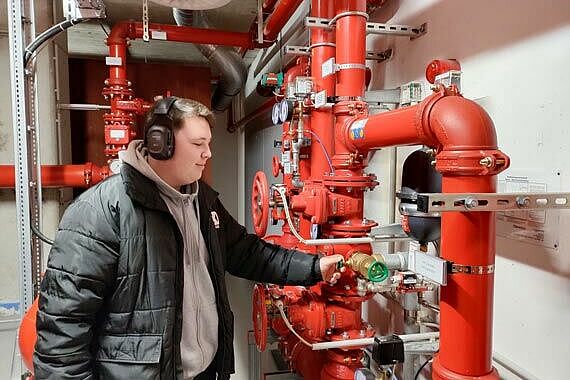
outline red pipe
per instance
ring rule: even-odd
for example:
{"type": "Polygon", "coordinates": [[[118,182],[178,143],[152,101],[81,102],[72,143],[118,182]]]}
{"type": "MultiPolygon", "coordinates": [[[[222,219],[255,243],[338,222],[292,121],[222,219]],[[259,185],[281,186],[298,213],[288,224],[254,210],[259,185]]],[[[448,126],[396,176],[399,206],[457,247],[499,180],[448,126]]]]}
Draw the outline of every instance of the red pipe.
{"type": "Polygon", "coordinates": [[[336,116],[335,133],[335,155],[333,159],[333,165],[337,168],[349,166],[351,152],[346,145],[345,139],[342,132],[349,121],[354,119],[365,106],[363,100],[366,69],[365,64],[366,48],[365,44],[366,28],[366,17],[365,19],[366,0],[339,0],[334,2],[336,7],[336,14],[341,15],[350,12],[358,12],[362,15],[351,14],[336,18],[336,64],[340,66],[340,70],[336,74],[336,85],[335,94],[340,101],[335,105],[334,110],[336,116]]]}
{"type": "MultiPolygon", "coordinates": [[[[497,149],[496,135],[493,123],[487,113],[476,103],[458,95],[455,89],[447,90],[440,86],[439,91],[416,106],[376,115],[359,121],[346,128],[345,135],[351,146],[360,151],[393,145],[424,144],[437,147],[436,168],[443,174],[443,193],[466,193],[495,192],[495,175],[509,166],[509,158],[497,149]]],[[[440,351],[433,365],[433,379],[494,379],[499,378],[491,365],[492,342],[493,274],[450,274],[447,286],[441,288],[441,310],[440,351]]],[[[494,216],[491,212],[455,213],[443,213],[442,220],[442,258],[460,265],[486,267],[494,264],[495,231],[494,216]]]]}
{"type": "MultiPolygon", "coordinates": [[[[190,43],[205,44],[240,47],[250,49],[255,47],[250,33],[240,32],[231,32],[212,29],[162,24],[158,24],[150,23],[149,28],[150,32],[155,31],[160,31],[165,32],[165,40],[170,41],[190,43]]],[[[119,41],[126,39],[139,39],[143,37],[143,27],[142,22],[126,21],[115,24],[107,40],[109,44],[120,43],[119,41]]]]}
{"type": "MultiPolygon", "coordinates": [[[[448,276],[448,285],[440,288],[440,351],[433,365],[432,375],[434,379],[498,379],[498,375],[492,366],[492,335],[494,275],[455,274],[448,276]]],[[[441,253],[445,259],[458,264],[482,266],[486,267],[495,263],[495,218],[493,212],[473,212],[469,213],[451,212],[442,215],[441,253]]],[[[443,175],[442,189],[443,193],[496,193],[496,177],[488,175],[478,176],[457,176],[443,175]]]]}
{"type": "MultiPolygon", "coordinates": [[[[322,77],[322,64],[326,61],[335,56],[335,31],[318,28],[311,29],[311,44],[313,47],[311,50],[311,73],[313,73],[315,92],[326,91],[327,98],[335,95],[335,75],[330,75],[325,78],[322,77]]],[[[311,129],[320,139],[326,150],[330,156],[334,155],[334,138],[330,130],[334,123],[334,116],[331,107],[321,108],[311,111],[311,129]]],[[[330,174],[331,170],[322,149],[315,140],[311,145],[311,173],[313,173],[313,179],[319,180],[325,172],[330,174]]],[[[311,7],[311,16],[330,19],[334,17],[335,10],[334,5],[330,1],[324,0],[312,0],[311,7]]]]}
{"type": "MultiPolygon", "coordinates": [[[[337,74],[337,79],[336,96],[343,97],[363,97],[364,91],[366,70],[365,66],[366,50],[366,25],[367,19],[362,15],[351,15],[342,17],[336,19],[336,64],[341,65],[345,64],[352,65],[353,68],[341,68],[337,74]]],[[[365,14],[366,10],[366,0],[335,0],[337,14],[356,11],[365,14]]]]}
{"type": "Polygon", "coordinates": [[[274,41],[285,25],[289,20],[298,7],[302,2],[302,0],[279,0],[273,12],[267,19],[263,33],[264,34],[264,38],[270,41],[274,41]]]}
{"type": "MultiPolygon", "coordinates": [[[[98,183],[110,175],[108,166],[99,167],[89,162],[81,165],[42,165],[41,170],[41,179],[43,188],[52,188],[67,187],[86,188],[98,183]]],[[[13,165],[0,165],[0,188],[15,188],[15,170],[13,165]]]]}
{"type": "Polygon", "coordinates": [[[277,0],[264,0],[262,7],[263,12],[272,12],[277,2],[277,0]]]}

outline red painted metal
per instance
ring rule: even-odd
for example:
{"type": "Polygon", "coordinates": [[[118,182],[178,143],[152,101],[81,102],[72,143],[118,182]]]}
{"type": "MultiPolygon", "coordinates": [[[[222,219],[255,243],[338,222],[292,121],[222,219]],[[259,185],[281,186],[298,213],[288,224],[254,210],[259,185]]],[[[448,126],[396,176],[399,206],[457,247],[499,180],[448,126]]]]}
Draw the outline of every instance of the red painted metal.
{"type": "Polygon", "coordinates": [[[438,60],[434,60],[430,62],[426,68],[426,78],[432,85],[435,81],[436,76],[447,72],[452,70],[456,70],[460,71],[461,67],[460,63],[456,60],[452,59],[442,59],[438,60]]]}
{"type": "Polygon", "coordinates": [[[264,0],[264,2],[262,4],[262,10],[265,12],[272,12],[278,0],[264,0]]]}
{"type": "MultiPolygon", "coordinates": [[[[107,166],[99,167],[91,163],[77,165],[42,165],[41,172],[42,187],[47,188],[71,187],[82,188],[86,188],[98,183],[109,176],[109,170],[107,166]]],[[[15,188],[15,173],[13,165],[0,165],[0,188],[15,188]]]]}
{"type": "MultiPolygon", "coordinates": [[[[416,106],[373,116],[346,127],[344,134],[352,148],[359,151],[393,145],[426,144],[437,148],[436,167],[443,175],[443,193],[469,192],[495,192],[495,175],[509,166],[509,158],[498,150],[494,125],[487,113],[477,104],[458,95],[454,90],[440,87],[438,92],[416,106]]],[[[479,275],[451,274],[447,286],[441,288],[441,333],[440,350],[434,370],[434,379],[472,379],[486,376],[497,378],[491,364],[492,337],[493,274],[479,275]]],[[[441,257],[458,264],[479,266],[494,264],[495,228],[493,213],[476,212],[472,213],[445,213],[442,217],[442,240],[441,257]]]]}
{"type": "Polygon", "coordinates": [[[267,231],[269,211],[269,185],[265,173],[261,171],[258,171],[255,176],[253,181],[252,190],[251,205],[254,229],[258,236],[263,237],[267,231]]]}
{"type": "MultiPolygon", "coordinates": [[[[221,31],[221,30],[162,24],[151,23],[149,26],[149,31],[165,32],[165,41],[217,45],[239,47],[250,49],[255,47],[250,33],[242,32],[221,31]]],[[[128,21],[125,21],[115,24],[107,40],[109,44],[116,44],[125,39],[139,39],[143,37],[143,27],[142,22],[128,21]]]]}
{"type": "Polygon", "coordinates": [[[38,298],[36,298],[22,319],[18,333],[18,343],[22,360],[27,368],[33,375],[33,357],[34,347],[37,339],[36,330],[36,318],[38,310],[38,298]]]}
{"type": "MultiPolygon", "coordinates": [[[[335,130],[341,130],[346,123],[366,113],[366,105],[362,100],[365,78],[364,58],[365,54],[364,41],[356,42],[354,35],[364,38],[365,16],[353,13],[365,11],[365,1],[346,1],[312,0],[312,16],[332,19],[338,13],[353,12],[338,18],[337,25],[342,32],[316,28],[311,31],[311,62],[309,67],[305,57],[299,58],[295,66],[286,71],[284,88],[297,77],[310,75],[313,79],[314,91],[326,91],[328,97],[338,96],[339,87],[345,100],[336,108],[306,109],[304,105],[297,105],[292,121],[283,123],[282,142],[282,158],[288,162],[273,164],[276,174],[283,168],[283,182],[286,186],[290,209],[298,232],[305,240],[313,237],[312,225],[320,225],[320,237],[359,237],[369,233],[375,222],[363,220],[363,191],[377,185],[375,178],[362,173],[366,163],[360,154],[354,155],[348,148],[344,138],[335,138],[335,130]],[[312,140],[310,148],[300,148],[300,157],[298,174],[303,185],[295,187],[290,167],[291,147],[297,140],[302,123],[304,137],[312,140]],[[337,62],[349,64],[360,63],[361,67],[345,69],[341,75],[322,76],[322,63],[336,56],[337,62]]],[[[271,299],[281,298],[287,307],[288,318],[296,330],[309,342],[315,342],[372,336],[375,332],[361,318],[361,304],[369,298],[357,295],[356,274],[348,270],[335,286],[321,285],[300,292],[298,287],[270,287],[271,299]]],[[[291,368],[308,380],[327,379],[352,379],[356,368],[360,367],[361,349],[334,349],[325,353],[312,351],[289,331],[278,317],[272,317],[270,325],[280,336],[280,347],[284,358],[289,361],[291,368]]],[[[371,245],[306,246],[293,236],[286,222],[280,236],[273,235],[265,238],[286,247],[327,254],[342,254],[347,258],[357,250],[371,255],[371,245]]],[[[273,220],[284,220],[284,214],[272,208],[273,220]]],[[[279,203],[280,197],[274,199],[279,203]]]]}
{"type": "Polygon", "coordinates": [[[270,41],[274,41],[282,29],[301,3],[302,3],[302,0],[279,0],[273,11],[271,15],[267,18],[263,33],[265,39],[270,41]]]}
{"type": "Polygon", "coordinates": [[[254,336],[257,349],[261,352],[265,351],[267,343],[268,324],[267,301],[266,299],[267,295],[264,285],[260,284],[255,284],[253,291],[253,306],[252,311],[254,336]]]}
{"type": "MultiPolygon", "coordinates": [[[[332,170],[329,166],[324,151],[331,157],[334,155],[334,139],[333,135],[330,131],[331,126],[334,125],[334,116],[331,107],[320,108],[315,110],[311,113],[311,129],[319,138],[323,146],[318,146],[320,145],[313,136],[309,136],[314,141],[311,145],[311,173],[314,173],[313,180],[318,181],[320,177],[326,173],[330,174],[332,170]]],[[[335,94],[335,75],[330,75],[325,78],[321,75],[323,62],[335,57],[335,31],[318,28],[311,29],[311,44],[313,47],[311,50],[311,73],[313,74],[315,90],[316,92],[325,91],[328,97],[333,97],[335,94]]],[[[311,16],[332,19],[335,13],[334,5],[331,1],[316,0],[312,0],[311,7],[311,16]]]]}

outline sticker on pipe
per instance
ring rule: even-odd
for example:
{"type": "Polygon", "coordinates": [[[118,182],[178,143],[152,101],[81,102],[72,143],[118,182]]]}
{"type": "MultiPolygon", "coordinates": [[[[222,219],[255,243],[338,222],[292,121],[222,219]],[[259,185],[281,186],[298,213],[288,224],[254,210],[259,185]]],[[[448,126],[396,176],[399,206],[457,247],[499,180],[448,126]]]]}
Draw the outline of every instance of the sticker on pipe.
{"type": "Polygon", "coordinates": [[[364,131],[364,127],[365,127],[368,120],[369,119],[362,119],[356,121],[351,125],[350,130],[350,135],[351,139],[356,140],[363,139],[365,135],[364,131]]]}

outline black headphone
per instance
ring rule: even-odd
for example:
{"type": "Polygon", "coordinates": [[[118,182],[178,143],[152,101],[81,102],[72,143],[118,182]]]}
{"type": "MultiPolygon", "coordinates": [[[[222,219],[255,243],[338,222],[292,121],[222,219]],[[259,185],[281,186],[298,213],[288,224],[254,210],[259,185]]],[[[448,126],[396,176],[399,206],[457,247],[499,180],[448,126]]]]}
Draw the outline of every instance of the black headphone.
{"type": "Polygon", "coordinates": [[[174,134],[172,130],[172,118],[170,114],[171,109],[178,97],[173,96],[161,99],[155,105],[152,116],[147,125],[144,137],[144,143],[150,156],[155,159],[160,160],[168,160],[173,156],[175,147],[174,134]]]}

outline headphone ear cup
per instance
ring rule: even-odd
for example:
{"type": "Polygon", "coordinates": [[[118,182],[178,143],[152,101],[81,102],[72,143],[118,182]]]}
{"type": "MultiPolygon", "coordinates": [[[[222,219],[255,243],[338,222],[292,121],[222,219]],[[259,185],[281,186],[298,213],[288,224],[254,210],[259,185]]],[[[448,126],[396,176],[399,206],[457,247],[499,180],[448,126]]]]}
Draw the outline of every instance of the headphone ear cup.
{"type": "Polygon", "coordinates": [[[145,138],[145,142],[149,155],[153,158],[159,160],[168,160],[173,156],[174,150],[174,136],[172,131],[170,128],[160,125],[152,125],[147,131],[145,138]]]}

